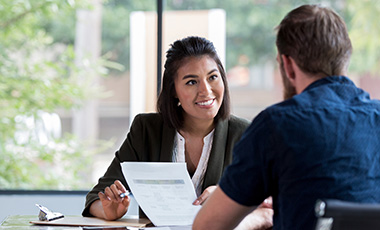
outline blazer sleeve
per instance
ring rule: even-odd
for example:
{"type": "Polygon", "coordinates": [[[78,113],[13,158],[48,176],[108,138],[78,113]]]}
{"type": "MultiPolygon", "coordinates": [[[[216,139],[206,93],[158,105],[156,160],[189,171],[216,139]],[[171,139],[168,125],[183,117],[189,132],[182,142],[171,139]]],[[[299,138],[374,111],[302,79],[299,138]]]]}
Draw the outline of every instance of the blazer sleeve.
{"type": "Polygon", "coordinates": [[[98,192],[102,191],[103,192],[106,187],[114,183],[115,180],[120,180],[127,189],[129,189],[128,185],[123,175],[120,164],[121,162],[130,161],[157,161],[160,152],[154,152],[161,147],[161,132],[163,121],[162,123],[158,114],[140,114],[135,117],[127,137],[120,148],[115,154],[115,156],[104,175],[99,179],[97,184],[93,188],[86,196],[85,208],[82,213],[83,216],[92,216],[89,212],[90,205],[95,201],[99,199],[98,192]]]}

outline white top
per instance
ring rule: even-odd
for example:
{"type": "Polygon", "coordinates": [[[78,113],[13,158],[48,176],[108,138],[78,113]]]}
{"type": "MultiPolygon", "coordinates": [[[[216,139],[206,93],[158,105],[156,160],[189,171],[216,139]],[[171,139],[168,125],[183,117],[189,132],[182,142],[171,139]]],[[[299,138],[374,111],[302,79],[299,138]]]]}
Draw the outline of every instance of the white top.
{"type": "MultiPolygon", "coordinates": [[[[192,182],[193,182],[197,197],[202,194],[202,185],[204,180],[204,176],[206,171],[209,158],[212,146],[214,133],[213,129],[208,135],[203,138],[203,147],[201,156],[195,172],[193,176],[192,177],[192,182]]],[[[176,135],[176,137],[174,142],[173,151],[173,162],[185,162],[185,138],[181,136],[179,132],[177,130],[176,135]]]]}

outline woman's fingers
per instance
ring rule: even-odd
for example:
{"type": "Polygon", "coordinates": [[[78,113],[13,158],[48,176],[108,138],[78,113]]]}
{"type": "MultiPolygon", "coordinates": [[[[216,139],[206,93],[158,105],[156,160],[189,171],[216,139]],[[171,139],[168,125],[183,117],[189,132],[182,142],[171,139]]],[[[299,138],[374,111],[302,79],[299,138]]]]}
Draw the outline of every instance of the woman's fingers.
{"type": "Polygon", "coordinates": [[[111,200],[102,192],[99,192],[98,195],[101,201],[107,200],[111,200]]]}
{"type": "Polygon", "coordinates": [[[111,185],[110,187],[106,187],[104,191],[104,193],[108,198],[110,200],[114,201],[118,201],[118,195],[117,190],[115,193],[115,185],[111,185]]]}
{"type": "Polygon", "coordinates": [[[118,194],[124,193],[128,192],[127,191],[123,184],[118,180],[117,179],[114,183],[116,187],[120,190],[120,193],[118,194]]]}
{"type": "Polygon", "coordinates": [[[216,188],[216,186],[209,186],[209,187],[205,189],[203,193],[193,202],[193,205],[199,205],[203,204],[206,200],[216,188]]]}
{"type": "Polygon", "coordinates": [[[108,187],[105,188],[104,193],[100,192],[98,194],[100,199],[103,200],[108,199],[106,200],[121,202],[125,201],[123,202],[126,204],[130,203],[129,202],[129,197],[120,198],[120,194],[127,192],[127,191],[122,183],[118,180],[116,180],[113,184],[108,187]]]}
{"type": "Polygon", "coordinates": [[[270,208],[270,209],[274,208],[272,206],[273,200],[272,202],[272,198],[271,196],[267,198],[266,198],[259,207],[266,208],[270,208]]]}

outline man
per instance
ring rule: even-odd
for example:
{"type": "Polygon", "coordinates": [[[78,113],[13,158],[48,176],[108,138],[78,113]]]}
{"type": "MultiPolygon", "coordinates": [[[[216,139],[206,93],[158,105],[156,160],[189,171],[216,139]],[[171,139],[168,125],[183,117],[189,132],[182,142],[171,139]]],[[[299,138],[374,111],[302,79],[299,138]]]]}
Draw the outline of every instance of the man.
{"type": "Polygon", "coordinates": [[[366,92],[358,88],[345,76],[352,50],[351,44],[344,21],[330,9],[315,5],[304,5],[293,10],[283,19],[277,29],[277,39],[278,59],[283,79],[285,101],[267,108],[256,117],[234,149],[234,161],[226,170],[217,188],[202,207],[194,222],[193,229],[232,229],[251,211],[253,206],[260,204],[267,197],[272,196],[274,213],[273,222],[273,229],[313,229],[316,221],[314,210],[316,200],[320,198],[330,198],[363,203],[380,203],[380,101],[371,100],[366,92]]]}

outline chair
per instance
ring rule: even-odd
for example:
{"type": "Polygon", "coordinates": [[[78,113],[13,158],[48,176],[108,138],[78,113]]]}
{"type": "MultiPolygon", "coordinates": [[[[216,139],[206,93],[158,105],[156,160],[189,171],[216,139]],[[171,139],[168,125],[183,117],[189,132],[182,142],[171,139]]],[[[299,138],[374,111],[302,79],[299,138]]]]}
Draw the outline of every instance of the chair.
{"type": "Polygon", "coordinates": [[[318,219],[316,225],[315,230],[361,230],[365,229],[367,230],[376,229],[376,230],[380,229],[380,204],[365,204],[329,199],[323,200],[317,200],[315,207],[315,212],[318,219]]]}

